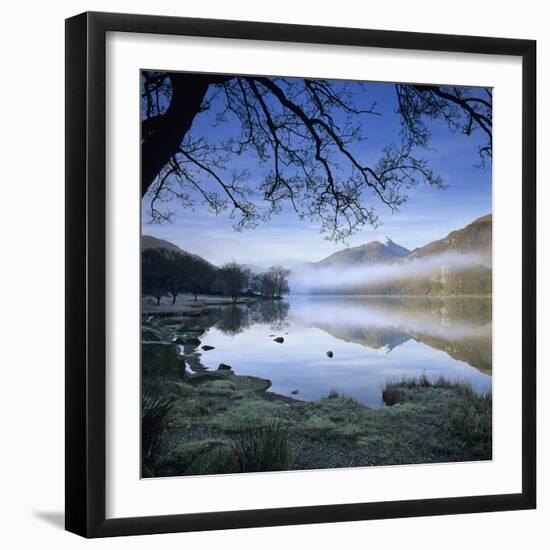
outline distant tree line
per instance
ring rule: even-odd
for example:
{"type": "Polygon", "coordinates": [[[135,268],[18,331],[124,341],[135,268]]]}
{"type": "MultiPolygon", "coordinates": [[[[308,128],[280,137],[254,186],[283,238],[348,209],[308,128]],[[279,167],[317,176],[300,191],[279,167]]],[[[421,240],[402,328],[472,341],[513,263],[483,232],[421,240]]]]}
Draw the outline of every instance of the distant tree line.
{"type": "Polygon", "coordinates": [[[242,296],[254,296],[277,301],[289,292],[288,278],[290,271],[280,266],[274,266],[264,272],[255,274],[248,268],[235,262],[226,263],[219,268],[213,266],[198,256],[162,248],[151,248],[142,251],[142,294],[157,299],[157,305],[161,303],[161,299],[166,296],[171,298],[171,304],[175,303],[178,296],[183,293],[192,293],[196,301],[199,294],[207,294],[224,295],[230,297],[234,303],[242,296]]]}

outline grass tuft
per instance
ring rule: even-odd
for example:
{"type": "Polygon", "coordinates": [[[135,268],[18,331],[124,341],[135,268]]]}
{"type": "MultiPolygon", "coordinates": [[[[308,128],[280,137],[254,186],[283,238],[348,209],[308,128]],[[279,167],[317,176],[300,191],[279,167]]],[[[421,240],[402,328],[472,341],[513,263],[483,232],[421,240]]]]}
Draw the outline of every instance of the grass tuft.
{"type": "Polygon", "coordinates": [[[396,404],[418,399],[418,393],[408,390],[429,389],[438,389],[449,390],[453,393],[462,397],[479,397],[470,385],[459,381],[452,381],[441,376],[433,382],[423,373],[420,377],[404,378],[399,381],[388,381],[385,385],[382,391],[382,397],[385,404],[391,406],[396,404]]]}
{"type": "Polygon", "coordinates": [[[149,470],[154,470],[154,462],[159,450],[160,440],[166,424],[167,417],[174,405],[174,397],[167,397],[161,398],[148,395],[144,395],[142,401],[142,430],[141,434],[142,446],[142,464],[149,470]]]}
{"type": "Polygon", "coordinates": [[[248,426],[232,434],[232,446],[241,472],[260,472],[286,470],[288,461],[288,427],[279,419],[275,418],[253,427],[248,426]]]}

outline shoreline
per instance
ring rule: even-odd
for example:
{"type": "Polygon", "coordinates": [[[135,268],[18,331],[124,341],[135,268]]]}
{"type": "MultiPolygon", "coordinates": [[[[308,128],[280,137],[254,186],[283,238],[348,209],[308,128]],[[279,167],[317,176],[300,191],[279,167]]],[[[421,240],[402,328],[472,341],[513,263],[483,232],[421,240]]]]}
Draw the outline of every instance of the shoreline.
{"type": "Polygon", "coordinates": [[[161,316],[168,314],[175,314],[182,316],[192,315],[198,311],[205,310],[211,307],[244,305],[265,302],[279,302],[284,301],[284,298],[268,298],[257,296],[244,296],[234,301],[230,298],[224,296],[214,295],[201,295],[198,300],[191,299],[179,300],[175,304],[167,303],[162,303],[158,305],[148,297],[142,297],[141,304],[141,316],[155,314],[161,316]]]}

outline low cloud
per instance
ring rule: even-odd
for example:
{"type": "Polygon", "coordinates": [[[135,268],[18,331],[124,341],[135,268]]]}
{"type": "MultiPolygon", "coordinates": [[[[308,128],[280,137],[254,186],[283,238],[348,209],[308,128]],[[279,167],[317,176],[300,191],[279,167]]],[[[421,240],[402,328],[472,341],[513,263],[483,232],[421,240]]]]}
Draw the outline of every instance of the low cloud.
{"type": "Polygon", "coordinates": [[[324,267],[310,266],[301,266],[293,270],[289,281],[292,293],[312,293],[330,290],[343,291],[348,288],[373,286],[395,282],[400,280],[430,277],[441,271],[442,267],[455,272],[470,267],[474,264],[480,264],[490,268],[490,263],[483,255],[468,253],[448,253],[422,258],[407,260],[390,264],[331,266],[324,267]]]}

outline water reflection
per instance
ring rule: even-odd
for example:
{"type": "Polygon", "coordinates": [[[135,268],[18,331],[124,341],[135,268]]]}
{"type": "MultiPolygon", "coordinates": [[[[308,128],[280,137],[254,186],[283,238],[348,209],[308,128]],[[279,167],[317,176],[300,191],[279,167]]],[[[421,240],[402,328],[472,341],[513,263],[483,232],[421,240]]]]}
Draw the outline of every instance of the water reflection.
{"type": "Polygon", "coordinates": [[[258,302],[245,304],[237,304],[229,306],[221,306],[217,308],[212,308],[207,319],[210,326],[214,326],[225,334],[234,335],[242,332],[254,324],[262,324],[267,325],[274,331],[281,331],[289,324],[287,320],[289,312],[290,306],[289,302],[281,300],[267,300],[258,302]]]}
{"type": "Polygon", "coordinates": [[[473,297],[447,297],[443,298],[421,297],[335,297],[303,299],[293,313],[297,321],[303,325],[315,326],[342,340],[359,343],[377,351],[388,352],[412,338],[431,347],[445,351],[452,357],[465,362],[483,372],[491,373],[492,367],[492,299],[473,297]]]}
{"type": "Polygon", "coordinates": [[[204,327],[208,329],[202,340],[216,349],[202,354],[201,363],[208,368],[216,368],[220,362],[232,364],[237,372],[270,378],[273,382],[273,391],[290,395],[297,388],[302,399],[316,399],[334,389],[339,389],[375,407],[380,402],[380,389],[386,380],[423,374],[436,377],[441,375],[471,383],[474,387],[484,390],[490,389],[492,366],[492,303],[490,298],[374,297],[322,297],[294,296],[288,300],[211,308],[204,327]],[[283,336],[285,340],[282,345],[273,342],[274,336],[283,336]],[[328,350],[335,352],[332,359],[325,357],[328,350]]]}

